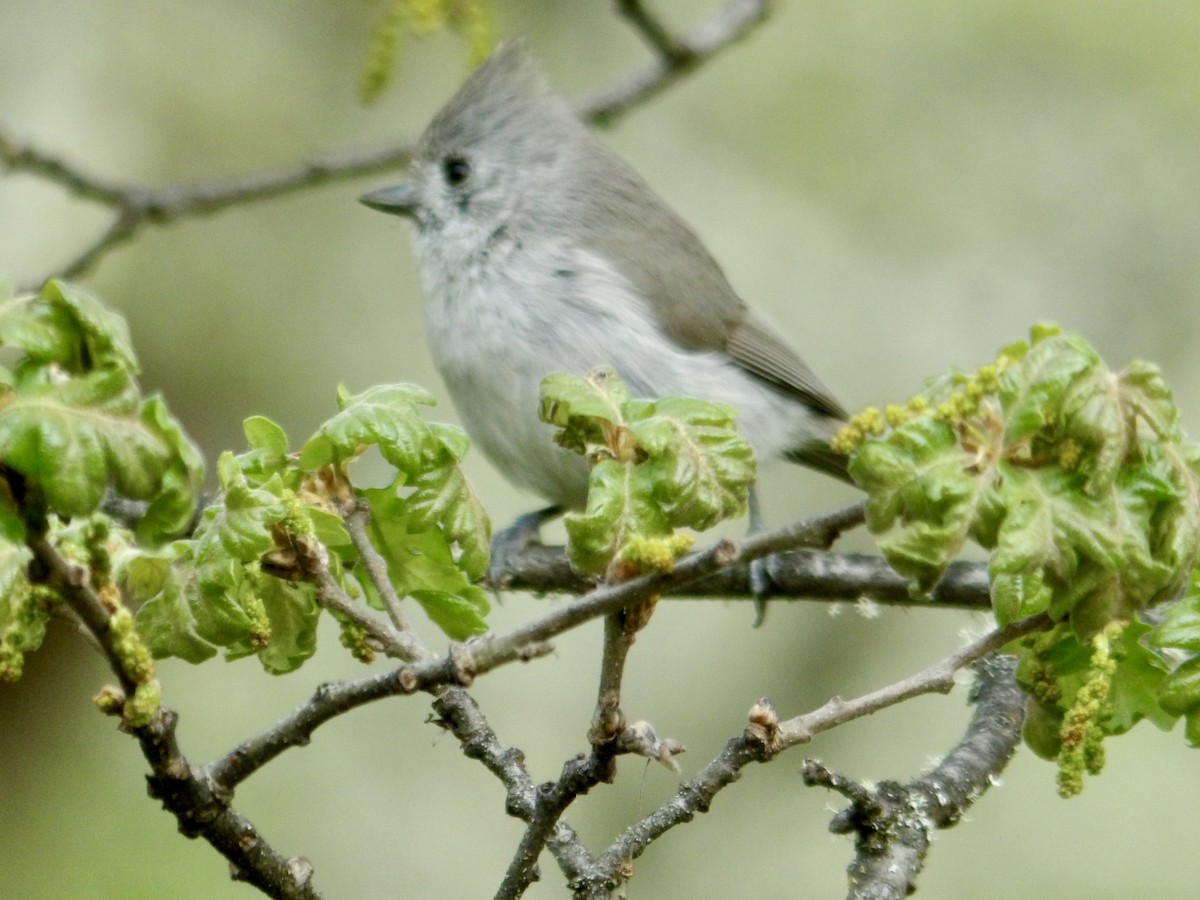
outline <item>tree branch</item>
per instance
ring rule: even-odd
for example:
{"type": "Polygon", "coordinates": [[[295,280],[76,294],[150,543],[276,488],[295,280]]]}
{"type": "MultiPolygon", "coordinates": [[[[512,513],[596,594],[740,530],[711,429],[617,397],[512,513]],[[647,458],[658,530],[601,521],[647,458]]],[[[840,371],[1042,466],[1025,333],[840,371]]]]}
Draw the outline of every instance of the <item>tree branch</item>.
{"type": "MultiPolygon", "coordinates": [[[[694,554],[680,562],[673,573],[643,577],[618,585],[598,587],[594,592],[501,636],[488,635],[463,645],[453,645],[443,657],[421,657],[411,664],[383,674],[342,683],[322,685],[310,701],[260,735],[245,742],[207,768],[204,774],[226,793],[289,747],[305,745],[318,726],[353,708],[385,697],[425,690],[442,693],[434,705],[444,704],[448,686],[469,684],[475,676],[507,662],[531,659],[551,651],[548,639],[599,615],[612,615],[713,570],[788,543],[827,544],[844,529],[862,520],[861,506],[854,506],[770,532],[749,537],[739,544],[724,540],[706,552],[694,554]]],[[[524,851],[517,858],[536,861],[536,849],[552,824],[551,840],[564,841],[557,817],[575,795],[568,792],[585,782],[573,775],[563,782],[563,791],[545,807],[537,829],[530,829],[524,851]]],[[[492,759],[490,766],[513,791],[516,775],[502,767],[507,764],[499,755],[471,749],[477,729],[487,726],[473,701],[466,694],[450,708],[479,723],[459,735],[469,756],[492,759]]],[[[325,566],[317,566],[301,552],[302,564],[315,580],[323,594],[341,597],[341,606],[362,606],[344,597],[325,566]]],[[[381,640],[397,640],[393,629],[370,618],[381,640]]],[[[530,822],[539,806],[521,807],[520,817],[530,822]]],[[[676,753],[682,748],[672,742],[656,742],[676,753]]],[[[531,878],[531,867],[513,879],[531,878]]],[[[603,682],[611,687],[611,676],[603,682]]]]}
{"type": "Polygon", "coordinates": [[[950,691],[954,673],[1023,635],[1048,627],[1051,619],[1043,613],[1000,628],[961,649],[916,675],[851,701],[832,700],[816,711],[781,722],[768,700],[761,700],[750,710],[750,722],[742,736],[730,740],[720,754],[688,781],[683,783],[673,798],[624,832],[599,858],[596,864],[579,882],[579,897],[605,897],[628,877],[628,862],[641,854],[652,842],[672,828],[708,810],[717,793],[737,779],[750,762],[767,762],[791,746],[808,741],[817,733],[925,693],[950,691]]]}
{"type": "MultiPolygon", "coordinates": [[[[556,840],[561,844],[559,829],[566,829],[583,851],[574,833],[560,818],[572,802],[600,782],[611,782],[615,774],[614,755],[610,744],[607,750],[597,748],[589,755],[580,754],[567,761],[557,782],[548,782],[539,786],[534,793],[535,805],[526,830],[495,896],[496,900],[516,900],[540,875],[537,864],[542,849],[556,840]]],[[[590,856],[576,860],[585,867],[595,863],[590,856]]],[[[568,881],[573,877],[568,871],[568,881]]]]}
{"type": "Polygon", "coordinates": [[[850,799],[850,807],[837,815],[830,825],[831,832],[856,834],[856,857],[849,870],[852,898],[879,900],[902,900],[916,890],[915,880],[921,869],[935,829],[954,826],[991,785],[1006,766],[1020,740],[1027,699],[1015,680],[1015,658],[992,654],[979,662],[971,700],[977,705],[964,737],[933,771],[905,785],[887,781],[871,788],[834,773],[815,760],[807,760],[802,771],[806,784],[827,786],[850,799]]]}
{"type": "Polygon", "coordinates": [[[205,775],[220,789],[231,794],[236,786],[290,747],[307,745],[316,729],[333,718],[361,705],[388,697],[407,693],[401,682],[402,668],[347,681],[321,684],[308,701],[262,733],[241,743],[229,753],[205,767],[205,775]]]}
{"type": "MultiPolygon", "coordinates": [[[[440,715],[439,723],[457,737],[466,756],[481,761],[504,785],[507,791],[506,813],[531,824],[539,812],[539,789],[535,788],[524,767],[524,756],[519,750],[503,748],[473,698],[463,689],[449,688],[434,703],[434,709],[440,715]]],[[[594,864],[594,859],[571,827],[551,814],[552,805],[546,805],[541,827],[549,834],[538,834],[554,856],[568,881],[572,881],[594,864]]],[[[536,877],[536,854],[531,864],[531,874],[536,877]]]]}
{"type": "MultiPolygon", "coordinates": [[[[592,748],[590,755],[579,755],[567,761],[557,782],[544,784],[538,790],[536,808],[496,896],[497,900],[519,897],[538,876],[537,860],[555,825],[573,801],[601,782],[610,783],[615,776],[615,757],[622,752],[651,752],[651,744],[636,739],[644,732],[638,729],[626,737],[626,721],[620,701],[626,662],[638,631],[647,624],[658,597],[613,613],[605,617],[601,666],[596,706],[587,736],[592,748]]],[[[675,742],[671,742],[671,750],[677,752],[683,748],[675,742]]],[[[654,744],[661,748],[662,744],[655,739],[654,744]]],[[[672,760],[669,751],[665,759],[672,760]]]]}
{"type": "MultiPolygon", "coordinates": [[[[202,837],[230,862],[232,878],[252,884],[270,896],[310,900],[320,896],[312,883],[312,866],[302,858],[285,858],[273,849],[249,820],[229,806],[228,799],[204,774],[193,767],[179,749],[176,738],[177,714],[160,705],[147,724],[138,726],[121,725],[136,737],[152,772],[147,777],[149,793],[176,817],[180,832],[189,837],[202,837]]],[[[83,569],[65,559],[34,522],[27,534],[26,544],[33,553],[44,582],[58,592],[100,645],[111,668],[118,679],[126,699],[131,698],[144,679],[129,670],[128,655],[118,645],[119,638],[111,624],[114,613],[90,584],[83,569]]]]}
{"type": "Polygon", "coordinates": [[[211,214],[249,202],[281,196],[337,180],[345,180],[386,171],[407,164],[410,150],[406,145],[337,153],[289,166],[255,172],[228,179],[216,179],[157,189],[135,184],[114,184],[84,173],[71,164],[0,134],[0,161],[9,171],[29,173],[60,185],[76,196],[113,208],[117,212],[114,221],[100,237],[53,273],[70,279],[90,272],[100,258],[150,225],[162,225],[185,218],[211,214]]]}
{"type": "MultiPolygon", "coordinates": [[[[64,160],[0,133],[0,166],[9,171],[26,173],[61,186],[75,196],[113,209],[116,215],[107,229],[89,245],[50,274],[74,279],[89,273],[103,257],[150,226],[216,213],[231,207],[290,194],[323,184],[394,170],[407,165],[411,150],[407,144],[336,152],[307,161],[224,179],[214,179],[160,188],[112,182],[90,175],[64,160]]],[[[592,124],[605,125],[649,99],[747,33],[766,16],[767,0],[732,0],[723,11],[700,24],[688,36],[674,41],[639,2],[622,1],[620,10],[655,46],[662,42],[657,62],[576,106],[580,116],[592,124]]]]}
{"type": "Polygon", "coordinates": [[[606,125],[632,108],[647,101],[670,86],[681,77],[730,45],[743,38],[767,17],[769,10],[769,0],[729,0],[723,11],[702,22],[683,38],[673,38],[662,24],[647,12],[642,3],[629,0],[618,0],[618,9],[634,26],[656,52],[657,59],[619,84],[586,96],[576,107],[581,117],[596,125],[606,125]]]}
{"type": "Polygon", "coordinates": [[[433,660],[421,660],[407,667],[413,683],[422,690],[439,683],[468,684],[476,675],[518,659],[527,658],[531,648],[541,650],[550,639],[585,622],[646,601],[653,596],[677,590],[725,567],[749,561],[775,551],[779,546],[825,546],[844,530],[860,523],[863,517],[863,505],[856,505],[799,522],[780,530],[748,536],[740,541],[722,539],[709,549],[691,554],[678,562],[672,572],[646,575],[623,582],[601,585],[587,594],[503,635],[487,634],[461,645],[460,652],[433,660]]]}
{"type": "Polygon", "coordinates": [[[330,572],[328,551],[323,544],[312,538],[295,540],[296,563],[302,576],[317,587],[317,603],[324,608],[335,612],[362,628],[366,634],[377,642],[387,656],[406,661],[428,659],[430,655],[417,635],[410,629],[403,629],[372,615],[365,604],[357,603],[344,592],[330,572]]]}
{"type": "Polygon", "coordinates": [[[648,621],[651,609],[657,598],[652,598],[644,604],[615,612],[605,618],[601,664],[596,706],[588,736],[593,747],[610,744],[625,726],[625,718],[620,706],[620,700],[626,661],[636,638],[637,631],[648,621]]]}
{"type": "MultiPolygon", "coordinates": [[[[677,589],[724,566],[735,565],[788,546],[829,544],[840,532],[861,522],[862,506],[853,506],[775,531],[748,537],[740,542],[725,541],[680,561],[674,572],[601,587],[504,635],[490,635],[452,648],[443,656],[416,655],[408,666],[351,682],[323,685],[308,703],[260,735],[190,777],[227,803],[236,785],[291,746],[306,744],[318,726],[353,707],[387,696],[425,690],[439,695],[434,704],[443,724],[459,738],[466,756],[479,759],[507,786],[507,810],[530,824],[501,887],[502,896],[518,896],[537,876],[537,859],[543,846],[551,850],[569,880],[595,889],[622,881],[621,866],[668,829],[707,808],[711,798],[751,760],[764,761],[820,731],[931,690],[949,691],[955,671],[989,650],[1043,624],[1044,617],[1017,623],[976,642],[922,673],[851,702],[831,701],[819,710],[781,723],[767,704],[757,706],[745,736],[730,742],[723,754],[683,787],[676,799],[628,831],[600,860],[593,859],[561,816],[573,799],[607,777],[613,754],[630,749],[614,745],[612,753],[578,758],[567,763],[558,782],[535,790],[517,752],[501,746],[472,699],[454,685],[466,686],[478,674],[517,659],[531,659],[550,651],[549,638],[603,614],[616,624],[618,615],[668,590],[677,589]]],[[[324,593],[340,594],[343,605],[359,606],[343,596],[324,565],[312,567],[301,547],[300,559],[324,593]]],[[[380,640],[397,641],[396,628],[375,621],[380,640]]]]}
{"type": "Polygon", "coordinates": [[[616,5],[618,13],[627,19],[661,60],[668,66],[675,65],[685,65],[691,55],[690,49],[671,34],[668,28],[652,14],[641,0],[617,0],[616,5]]]}
{"type": "MultiPolygon", "coordinates": [[[[821,524],[814,520],[804,520],[776,530],[750,535],[736,545],[726,541],[728,553],[736,546],[742,562],[766,556],[772,583],[772,599],[856,600],[866,597],[888,605],[949,607],[984,610],[991,608],[988,574],[984,564],[959,561],[951,563],[942,579],[928,595],[915,594],[911,581],[895,571],[881,556],[858,554],[844,554],[795,548],[802,547],[828,547],[841,533],[862,523],[863,506],[857,504],[832,515],[821,524]]],[[[596,586],[572,570],[564,549],[532,543],[515,554],[505,573],[505,587],[539,593],[585,593],[596,586]]],[[[750,599],[752,593],[748,566],[731,561],[686,581],[687,592],[676,594],[679,599],[718,598],[750,599]]],[[[662,585],[663,593],[678,591],[679,585],[662,585]]],[[[688,568],[682,562],[676,571],[688,568]]]]}

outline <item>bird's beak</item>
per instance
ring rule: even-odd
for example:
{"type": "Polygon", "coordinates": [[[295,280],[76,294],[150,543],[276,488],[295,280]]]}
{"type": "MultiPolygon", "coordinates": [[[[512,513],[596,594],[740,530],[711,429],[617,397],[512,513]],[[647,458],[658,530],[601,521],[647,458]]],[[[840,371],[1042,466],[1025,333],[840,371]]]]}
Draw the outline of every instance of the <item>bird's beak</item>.
{"type": "Polygon", "coordinates": [[[410,216],[414,214],[418,204],[415,190],[412,184],[408,182],[402,182],[396,185],[375,190],[360,197],[358,201],[375,210],[389,214],[410,216]]]}

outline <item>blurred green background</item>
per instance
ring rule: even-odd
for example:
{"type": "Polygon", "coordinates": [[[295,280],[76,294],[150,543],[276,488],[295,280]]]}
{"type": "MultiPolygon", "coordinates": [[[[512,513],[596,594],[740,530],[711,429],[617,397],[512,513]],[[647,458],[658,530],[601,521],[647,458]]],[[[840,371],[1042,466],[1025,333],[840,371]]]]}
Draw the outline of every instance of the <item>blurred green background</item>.
{"type": "MultiPolygon", "coordinates": [[[[604,135],[694,225],[743,295],[768,312],[849,408],[903,399],[947,367],[972,367],[1043,319],[1083,333],[1115,367],[1139,356],[1161,364],[1195,433],[1200,424],[1200,5],[1192,0],[1149,2],[970,0],[785,2],[756,34],[604,135]]],[[[449,36],[406,44],[395,86],[371,109],[355,102],[356,76],[379,4],[352,0],[8,0],[0,5],[0,129],[107,179],[165,186],[261,170],[341,149],[410,140],[465,76],[465,47],[449,36]]],[[[443,393],[424,346],[420,291],[404,227],[355,203],[379,178],[331,186],[152,231],[107,257],[86,283],[128,315],[149,388],[160,389],[209,455],[241,444],[241,419],[259,413],[281,422],[298,442],[332,410],[335,386],[412,379],[443,393]]],[[[419,696],[362,709],[321,729],[309,748],[290,751],[238,791],[237,803],[281,853],[308,855],[326,897],[490,897],[521,834],[496,781],[425,720],[429,705],[419,696]]],[[[184,840],[144,791],[144,764],[134,743],[90,706],[105,670],[80,639],[58,627],[21,684],[0,687],[0,898],[252,897],[206,844],[184,840]]],[[[1056,799],[1052,767],[1023,751],[963,825],[939,835],[920,883],[922,897],[1194,897],[1197,759],[1180,738],[1144,726],[1110,744],[1108,770],[1072,802],[1056,799]]],[[[830,611],[826,604],[776,603],[757,632],[746,603],[664,602],[633,652],[625,709],[688,745],[681,763],[689,776],[742,727],[749,705],[766,693],[786,716],[893,681],[944,655],[987,623],[964,613],[830,611]]],[[[919,700],[833,732],[767,767],[753,767],[698,820],[667,835],[636,862],[630,897],[827,897],[843,895],[851,844],[825,831],[835,799],[801,786],[797,770],[806,752],[857,778],[910,778],[953,743],[969,716],[964,691],[919,700]]],[[[559,640],[556,656],[484,677],[474,690],[502,740],[524,749],[535,780],[555,778],[565,757],[584,748],[599,656],[599,622],[559,640]]],[[[181,712],[180,740],[194,762],[207,761],[304,701],[318,682],[361,672],[324,631],[324,652],[293,677],[270,678],[253,662],[161,665],[165,702],[181,712]]],[[[647,57],[609,2],[493,0],[500,36],[526,34],[554,83],[573,96],[611,83],[647,57]]],[[[107,224],[106,214],[26,175],[0,177],[0,272],[25,283],[62,265],[107,224]]],[[[673,793],[676,776],[625,758],[616,787],[593,790],[568,816],[594,849],[673,793]]],[[[768,518],[778,524],[846,501],[853,493],[793,469],[767,471],[768,518]]],[[[469,466],[498,523],[536,503],[503,484],[481,457],[469,466]]],[[[524,621],[555,601],[512,595],[493,614],[496,629],[524,621]]],[[[655,5],[680,29],[710,13],[718,3],[661,0],[655,5]]],[[[531,898],[566,894],[550,857],[531,898]]]]}

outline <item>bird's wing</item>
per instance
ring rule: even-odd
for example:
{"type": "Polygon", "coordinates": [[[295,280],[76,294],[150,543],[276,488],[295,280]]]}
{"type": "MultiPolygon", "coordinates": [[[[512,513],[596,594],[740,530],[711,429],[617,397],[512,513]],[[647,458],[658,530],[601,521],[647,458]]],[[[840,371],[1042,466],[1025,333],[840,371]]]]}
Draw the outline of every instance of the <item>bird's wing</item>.
{"type": "Polygon", "coordinates": [[[830,392],[772,327],[747,308],[742,319],[729,330],[725,349],[733,360],[750,372],[794,394],[815,410],[837,419],[847,419],[847,414],[830,392]]]}
{"type": "Polygon", "coordinates": [[[721,269],[696,236],[631,168],[606,153],[591,159],[607,159],[601,172],[588,172],[576,187],[586,193],[590,240],[604,259],[619,260],[621,273],[647,301],[665,334],[687,349],[725,352],[737,365],[794,396],[818,412],[840,420],[848,417],[839,403],[786,342],[766,321],[750,310],[732,288],[721,269]],[[654,247],[672,248],[670,253],[647,252],[654,247]],[[637,211],[637,221],[631,220],[631,211],[637,211]]]}

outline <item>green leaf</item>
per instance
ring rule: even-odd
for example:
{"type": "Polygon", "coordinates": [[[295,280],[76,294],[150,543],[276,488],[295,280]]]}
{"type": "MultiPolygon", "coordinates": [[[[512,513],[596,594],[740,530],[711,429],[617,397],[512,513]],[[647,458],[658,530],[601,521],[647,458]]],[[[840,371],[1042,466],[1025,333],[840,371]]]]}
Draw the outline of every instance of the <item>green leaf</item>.
{"type": "Polygon", "coordinates": [[[273,674],[284,674],[298,669],[316,651],[317,626],[320,610],[315,601],[315,590],[311,585],[288,582],[278,578],[262,577],[258,582],[258,591],[270,625],[270,638],[265,647],[258,650],[258,658],[266,671],[273,674]]]}
{"type": "Polygon", "coordinates": [[[238,457],[239,466],[244,474],[260,479],[283,473],[290,465],[287,457],[288,439],[283,429],[271,420],[261,416],[252,416],[243,421],[243,432],[250,449],[238,457]]]}
{"type": "Polygon", "coordinates": [[[252,416],[243,421],[243,432],[248,444],[252,450],[259,451],[273,458],[282,458],[288,451],[288,439],[284,429],[271,420],[262,416],[252,416]]]}
{"type": "Polygon", "coordinates": [[[387,563],[392,584],[399,597],[413,596],[422,606],[431,619],[453,639],[460,640],[485,632],[488,628],[484,617],[489,609],[485,595],[471,583],[460,562],[456,562],[446,535],[437,527],[422,529],[413,523],[409,503],[397,496],[393,488],[363,490],[371,509],[368,533],[372,543],[387,563]]]}
{"type": "Polygon", "coordinates": [[[271,526],[280,523],[286,517],[286,506],[282,499],[266,487],[251,487],[237,468],[233,455],[227,452],[220,457],[218,465],[222,482],[223,496],[207,508],[196,533],[200,557],[216,557],[222,552],[241,562],[256,561],[275,545],[270,532],[271,526]]]}
{"type": "Polygon", "coordinates": [[[1185,737],[1189,746],[1193,748],[1200,747],[1200,709],[1196,709],[1189,713],[1185,717],[1185,737]]]}
{"type": "Polygon", "coordinates": [[[705,530],[726,519],[744,515],[749,491],[756,477],[756,459],[751,445],[735,429],[733,408],[688,398],[669,397],[656,401],[647,411],[647,418],[631,422],[630,429],[648,456],[645,467],[654,486],[655,496],[673,526],[705,530]]]}
{"type": "Polygon", "coordinates": [[[16,394],[0,412],[0,458],[11,468],[40,483],[50,508],[64,516],[85,515],[98,508],[110,479],[121,494],[136,499],[155,497],[164,473],[178,458],[164,437],[147,427],[138,414],[136,390],[125,373],[118,370],[105,370],[60,385],[16,394]]]}
{"type": "Polygon", "coordinates": [[[352,397],[343,390],[339,396],[340,413],[322,426],[300,453],[300,466],[311,469],[352,460],[366,445],[377,445],[385,459],[402,473],[398,482],[412,487],[403,515],[413,532],[439,528],[444,539],[459,547],[458,567],[472,580],[480,577],[487,568],[490,527],[485,511],[458,465],[470,444],[462,430],[453,426],[426,423],[421,416],[420,406],[432,405],[433,397],[418,387],[403,384],[379,386],[352,397]]]}
{"type": "Polygon", "coordinates": [[[353,397],[342,392],[339,397],[340,412],[325,423],[300,451],[300,466],[307,470],[348,462],[356,457],[366,446],[377,445],[385,460],[410,477],[442,462],[448,450],[442,440],[443,432],[434,430],[422,419],[419,406],[433,406],[435,400],[424,389],[409,384],[377,385],[353,397]]]}
{"type": "Polygon", "coordinates": [[[1160,692],[1167,677],[1166,667],[1161,659],[1147,648],[1145,638],[1151,627],[1144,623],[1135,620],[1127,626],[1114,650],[1117,664],[1113,675],[1109,714],[1104,724],[1108,734],[1124,733],[1144,718],[1163,731],[1169,730],[1175,725],[1176,715],[1164,708],[1160,701],[1160,692]]]}
{"type": "Polygon", "coordinates": [[[851,459],[850,473],[868,493],[868,524],[894,567],[929,588],[969,535],[990,551],[993,604],[1001,623],[1044,610],[1056,619],[1068,618],[1084,640],[1112,621],[1128,621],[1140,610],[1176,596],[1200,549],[1200,482],[1196,448],[1184,443],[1169,390],[1155,367],[1137,363],[1115,376],[1082,337],[1035,329],[1032,347],[1006,347],[996,363],[973,376],[939,380],[879,437],[866,437],[851,459]]]}
{"type": "Polygon", "coordinates": [[[1031,437],[1055,422],[1057,410],[1061,407],[1069,389],[1081,379],[1095,372],[1102,364],[1097,354],[1078,336],[1054,335],[1035,344],[1018,365],[1009,367],[1001,376],[999,396],[1005,411],[1005,444],[1016,444],[1031,437]]]}
{"type": "Polygon", "coordinates": [[[1162,620],[1149,637],[1151,642],[1156,647],[1173,648],[1200,655],[1200,570],[1194,570],[1191,574],[1188,593],[1177,602],[1168,606],[1164,612],[1162,620]]]}
{"type": "Polygon", "coordinates": [[[637,536],[648,537],[669,536],[672,532],[667,514],[654,499],[654,482],[633,467],[608,459],[596,464],[589,473],[588,502],[585,512],[566,514],[564,521],[568,536],[568,553],[572,566],[582,573],[601,574],[618,556],[622,548],[637,536]]]}
{"type": "Polygon", "coordinates": [[[461,550],[460,566],[472,581],[479,579],[487,569],[491,531],[488,517],[472,485],[456,464],[422,473],[412,481],[413,491],[407,500],[410,527],[420,531],[439,526],[448,540],[457,544],[461,550]]]}
{"type": "Polygon", "coordinates": [[[610,456],[621,457],[629,448],[620,446],[619,429],[625,425],[625,410],[630,401],[630,395],[617,375],[610,367],[600,366],[590,371],[586,377],[557,373],[548,374],[541,382],[539,414],[542,421],[557,427],[554,439],[561,447],[588,457],[601,448],[610,456]]]}
{"type": "Polygon", "coordinates": [[[0,492],[0,542],[6,542],[20,546],[24,545],[26,537],[26,529],[24,520],[10,498],[2,496],[4,492],[0,492]]]}
{"type": "Polygon", "coordinates": [[[905,407],[857,417],[847,441],[861,441],[850,462],[850,473],[868,492],[868,524],[894,567],[929,587],[967,535],[989,551],[992,605],[1001,625],[1042,611],[1063,624],[1021,649],[1019,676],[1034,697],[1025,737],[1041,754],[1056,756],[1073,790],[1085,772],[1099,769],[1099,736],[1121,733],[1146,718],[1167,729],[1180,714],[1191,718],[1200,703],[1200,675],[1193,655],[1167,674],[1177,657],[1154,648],[1200,652],[1200,589],[1178,599],[1200,550],[1200,449],[1185,440],[1171,393],[1157,368],[1137,362],[1114,374],[1081,337],[1035,328],[1031,345],[1012,345],[974,375],[943,378],[905,407]],[[1138,618],[1141,611],[1166,604],[1161,624],[1151,632],[1138,618]]]}
{"type": "MultiPolygon", "coordinates": [[[[67,310],[48,304],[40,297],[24,297],[16,299],[8,298],[0,307],[0,346],[21,350],[31,362],[43,365],[53,363],[71,369],[78,368],[80,334],[67,310]]],[[[12,383],[17,379],[13,375],[8,383],[12,383]]]]}
{"type": "Polygon", "coordinates": [[[611,367],[600,365],[583,377],[562,373],[552,373],[544,377],[540,386],[540,417],[544,422],[561,427],[567,427],[573,419],[593,419],[615,423],[623,422],[623,408],[631,399],[629,392],[611,367]]]}
{"type": "Polygon", "coordinates": [[[135,616],[135,628],[153,656],[157,659],[175,657],[197,665],[216,654],[216,649],[196,633],[196,626],[182,584],[167,559],[159,557],[141,556],[129,563],[124,580],[132,598],[141,602],[135,616]]]}
{"type": "Polygon", "coordinates": [[[350,545],[352,541],[342,518],[336,514],[314,506],[305,506],[305,512],[312,525],[313,533],[323,544],[332,549],[350,545]]]}
{"type": "Polygon", "coordinates": [[[744,514],[756,467],[753,449],[734,427],[734,411],[725,405],[674,396],[653,401],[632,399],[613,369],[598,366],[584,378],[555,372],[542,380],[540,417],[557,428],[555,442],[584,456],[590,468],[588,503],[584,512],[567,514],[568,552],[573,565],[582,572],[615,574],[611,565],[618,560],[638,570],[650,558],[669,566],[663,552],[681,553],[691,542],[673,538],[673,528],[706,529],[725,519],[744,514]]]}
{"type": "Polygon", "coordinates": [[[1193,657],[1182,664],[1165,678],[1161,686],[1158,699],[1163,709],[1174,715],[1192,715],[1200,710],[1200,657],[1193,657]]]}
{"type": "Polygon", "coordinates": [[[77,286],[56,278],[46,283],[39,295],[0,303],[0,345],[24,351],[28,360],[21,367],[54,364],[74,375],[102,368],[116,368],[132,376],[138,371],[126,322],[122,316],[77,286]]]}
{"type": "Polygon", "coordinates": [[[210,560],[207,565],[197,568],[197,576],[185,583],[185,593],[195,626],[196,633],[201,639],[226,649],[226,660],[233,660],[254,654],[267,645],[271,637],[269,620],[259,592],[260,587],[273,579],[262,577],[255,566],[247,566],[225,558],[218,560],[210,560]]]}
{"type": "Polygon", "coordinates": [[[286,518],[286,502],[267,488],[278,487],[278,478],[262,487],[251,487],[238,469],[236,459],[227,452],[217,461],[224,494],[206,509],[193,540],[186,543],[193,555],[195,571],[185,584],[185,594],[198,637],[227,649],[227,658],[233,659],[259,652],[270,640],[270,623],[263,596],[273,590],[272,579],[259,571],[259,559],[276,545],[272,530],[286,518]]]}
{"type": "Polygon", "coordinates": [[[196,495],[204,475],[199,454],[158,398],[142,399],[135,378],[137,367],[125,320],[88,293],[63,281],[51,280],[38,296],[0,303],[0,344],[21,351],[0,406],[0,461],[39,485],[50,510],[65,516],[83,516],[96,509],[109,487],[127,498],[152,500],[142,531],[143,539],[159,539],[182,528],[192,517],[196,495]]]}
{"type": "Polygon", "coordinates": [[[159,396],[153,395],[143,403],[141,420],[144,427],[159,437],[169,449],[167,464],[160,477],[157,491],[138,525],[138,538],[147,543],[155,543],[184,531],[194,518],[205,475],[205,467],[200,451],[169,412],[159,396]]]}
{"type": "Polygon", "coordinates": [[[996,573],[992,575],[990,587],[992,603],[998,624],[1004,626],[1012,622],[1046,610],[1054,595],[1039,573],[1025,574],[1021,572],[1013,573],[996,573]]]}
{"type": "Polygon", "coordinates": [[[461,641],[483,634],[488,630],[485,617],[490,608],[485,592],[476,586],[468,585],[455,592],[416,590],[411,593],[432,621],[451,639],[461,641]]]}
{"type": "Polygon", "coordinates": [[[1040,757],[1047,760],[1055,760],[1059,753],[1062,745],[1060,734],[1063,718],[1063,712],[1053,705],[1040,702],[1031,698],[1027,708],[1026,716],[1022,730],[1022,736],[1027,745],[1040,757]]]}
{"type": "Polygon", "coordinates": [[[889,563],[900,573],[917,580],[922,589],[929,589],[941,577],[950,561],[959,553],[972,531],[985,492],[991,482],[969,469],[970,458],[959,444],[955,432],[944,422],[931,418],[918,418],[906,423],[881,440],[868,442],[851,459],[849,471],[856,483],[868,492],[867,521],[889,563]]]}
{"type": "Polygon", "coordinates": [[[471,444],[464,430],[457,426],[434,422],[428,425],[433,434],[455,461],[461,461],[465,456],[471,444]]]}
{"type": "Polygon", "coordinates": [[[57,279],[51,279],[43,288],[41,298],[54,306],[68,308],[79,330],[86,353],[86,363],[93,367],[114,366],[136,373],[138,369],[127,324],[122,315],[76,285],[57,279]]]}

